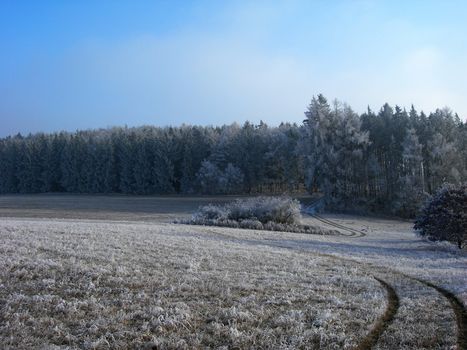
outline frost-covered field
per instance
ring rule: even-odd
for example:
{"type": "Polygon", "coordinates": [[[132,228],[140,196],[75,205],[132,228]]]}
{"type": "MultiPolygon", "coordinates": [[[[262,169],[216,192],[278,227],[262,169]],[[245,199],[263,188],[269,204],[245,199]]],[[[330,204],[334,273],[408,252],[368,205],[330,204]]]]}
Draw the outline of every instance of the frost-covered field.
{"type": "MultiPolygon", "coordinates": [[[[156,221],[125,221],[131,214],[126,214],[119,222],[116,215],[107,220],[4,217],[0,219],[0,349],[50,349],[83,348],[94,349],[137,348],[173,349],[194,348],[305,348],[339,349],[363,347],[370,333],[376,331],[376,349],[455,349],[458,333],[455,314],[449,300],[435,289],[413,278],[428,280],[453,292],[467,302],[467,254],[452,247],[423,241],[411,233],[410,223],[390,220],[334,215],[326,218],[367,233],[362,237],[326,236],[170,224],[156,221]],[[392,318],[381,322],[391,305],[396,308],[392,318]],[[398,300],[393,299],[384,283],[396,292],[398,300]]],[[[306,218],[308,224],[326,225],[312,218],[306,218]]]]}
{"type": "Polygon", "coordinates": [[[385,307],[385,296],[377,281],[365,271],[351,265],[336,264],[333,259],[261,245],[236,243],[200,229],[186,226],[64,221],[37,221],[6,219],[2,221],[1,267],[2,335],[1,348],[25,347],[46,344],[92,348],[138,347],[152,344],[167,348],[238,346],[244,348],[255,346],[345,348],[356,344],[385,307]]]}
{"type": "MultiPolygon", "coordinates": [[[[349,257],[367,263],[390,268],[418,277],[428,280],[446,288],[455,294],[467,305],[467,250],[460,251],[455,245],[444,242],[430,242],[415,235],[412,229],[413,223],[406,221],[401,221],[344,215],[326,214],[326,218],[348,227],[354,228],[366,233],[366,236],[349,241],[339,242],[335,240],[321,239],[321,243],[314,247],[306,246],[307,248],[349,257]]],[[[311,218],[307,218],[311,223],[316,222],[311,218]]]]}

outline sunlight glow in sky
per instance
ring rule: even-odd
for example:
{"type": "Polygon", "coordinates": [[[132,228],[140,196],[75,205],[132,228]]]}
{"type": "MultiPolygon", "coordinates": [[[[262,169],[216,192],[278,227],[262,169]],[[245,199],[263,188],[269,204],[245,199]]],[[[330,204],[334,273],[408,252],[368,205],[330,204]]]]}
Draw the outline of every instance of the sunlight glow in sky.
{"type": "Polygon", "coordinates": [[[25,1],[4,0],[0,5],[0,136],[18,133],[83,129],[115,126],[199,124],[203,125],[262,120],[271,125],[284,121],[301,123],[305,109],[313,95],[322,93],[330,99],[337,98],[348,103],[360,114],[369,106],[376,111],[386,102],[409,108],[412,102],[418,110],[431,111],[447,105],[465,119],[467,115],[467,1],[166,1],[25,1]]]}

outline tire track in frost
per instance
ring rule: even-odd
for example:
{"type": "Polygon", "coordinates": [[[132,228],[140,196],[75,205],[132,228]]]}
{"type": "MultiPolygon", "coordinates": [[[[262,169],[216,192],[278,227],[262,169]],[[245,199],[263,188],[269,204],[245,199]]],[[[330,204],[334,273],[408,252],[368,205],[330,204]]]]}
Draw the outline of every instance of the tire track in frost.
{"type": "Polygon", "coordinates": [[[386,289],[387,295],[388,304],[384,313],[376,322],[372,329],[354,349],[355,350],[371,350],[377,343],[379,339],[382,334],[393,320],[396,314],[400,304],[399,298],[394,288],[388,283],[380,278],[374,277],[382,286],[386,289]]]}
{"type": "MultiPolygon", "coordinates": [[[[389,269],[387,270],[411,280],[416,281],[434,289],[448,300],[455,315],[458,330],[457,345],[459,350],[467,350],[467,311],[463,303],[451,292],[439,286],[427,281],[406,274],[396,270],[389,269]]],[[[376,277],[373,277],[381,283],[388,293],[388,308],[390,304],[392,312],[387,309],[385,313],[378,321],[373,329],[355,349],[361,350],[366,349],[371,349],[377,342],[384,331],[393,320],[396,312],[399,306],[399,299],[393,287],[386,282],[376,277]]],[[[332,258],[344,261],[351,261],[360,265],[365,265],[374,268],[379,268],[371,264],[366,264],[356,260],[337,257],[330,254],[311,252],[313,254],[332,258]]],[[[251,242],[251,240],[244,239],[212,230],[208,230],[208,232],[232,239],[239,242],[251,242]]],[[[293,247],[269,243],[263,244],[269,246],[288,249],[297,251],[293,247]]],[[[259,240],[255,240],[254,242],[261,244],[259,240]]],[[[343,227],[344,225],[336,224],[343,227]]]]}
{"type": "MultiPolygon", "coordinates": [[[[354,349],[355,350],[371,350],[377,343],[383,333],[392,322],[399,308],[400,303],[399,298],[394,288],[387,281],[374,276],[372,277],[379,282],[386,291],[387,295],[387,305],[384,314],[377,319],[371,331],[364,336],[364,337],[354,349]]],[[[240,243],[251,243],[253,242],[260,245],[291,250],[295,252],[301,252],[338,260],[345,261],[350,261],[359,265],[362,263],[353,260],[334,256],[329,254],[319,253],[294,249],[293,247],[270,243],[266,243],[259,240],[244,239],[227,234],[216,231],[218,230],[209,229],[206,231],[212,234],[227,238],[240,243]]]]}
{"type": "MultiPolygon", "coordinates": [[[[461,301],[451,292],[446,289],[428,281],[421,279],[396,271],[393,271],[403,276],[412,280],[417,281],[427,286],[436,290],[440,294],[448,300],[455,315],[456,319],[457,329],[458,327],[457,345],[459,350],[467,350],[467,310],[462,301],[461,301]]],[[[352,230],[358,232],[358,231],[340,224],[334,223],[331,220],[325,219],[324,220],[329,222],[330,225],[334,224],[335,227],[341,226],[343,229],[347,228],[348,232],[352,230]]],[[[317,215],[309,214],[319,220],[325,222],[319,219],[317,215]]]]}
{"type": "MultiPolygon", "coordinates": [[[[458,331],[457,343],[458,349],[463,350],[467,350],[467,310],[463,303],[451,292],[433,283],[399,272],[395,271],[397,273],[405,277],[421,283],[429,287],[434,289],[448,300],[455,314],[458,331]]],[[[339,226],[345,229],[346,226],[340,224],[334,223],[337,228],[339,226]]],[[[329,221],[330,225],[333,224],[332,220],[325,219],[323,220],[329,221]]],[[[347,227],[349,231],[351,230],[356,231],[356,230],[347,227]]],[[[314,217],[319,218],[316,215],[310,214],[314,217]]]]}
{"type": "Polygon", "coordinates": [[[316,200],[304,207],[305,208],[304,212],[308,215],[323,223],[336,228],[350,232],[350,234],[342,234],[342,236],[357,238],[363,237],[366,236],[366,233],[340,224],[332,221],[328,219],[324,218],[319,215],[315,213],[315,208],[317,205],[322,199],[321,197],[320,199],[316,200]]]}
{"type": "Polygon", "coordinates": [[[352,228],[347,227],[332,221],[328,219],[326,219],[318,215],[314,214],[307,214],[319,221],[336,228],[350,232],[350,234],[342,234],[342,236],[350,237],[354,238],[358,238],[366,236],[366,233],[363,232],[352,228]]]}
{"type": "Polygon", "coordinates": [[[403,275],[421,283],[429,287],[433,288],[439,293],[445,297],[450,303],[456,317],[456,321],[458,329],[457,345],[459,350],[467,350],[467,311],[462,301],[461,301],[451,292],[428,281],[407,275],[403,275]]]}

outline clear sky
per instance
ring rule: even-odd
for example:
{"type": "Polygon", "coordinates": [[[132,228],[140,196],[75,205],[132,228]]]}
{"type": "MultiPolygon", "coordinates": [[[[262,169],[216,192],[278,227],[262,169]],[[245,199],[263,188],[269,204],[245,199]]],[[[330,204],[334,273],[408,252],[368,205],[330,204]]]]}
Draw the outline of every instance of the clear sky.
{"type": "Polygon", "coordinates": [[[321,92],[330,99],[336,98],[348,103],[360,114],[369,106],[377,111],[386,102],[409,108],[412,102],[418,110],[430,111],[447,105],[465,119],[467,111],[467,1],[310,1],[134,1],[106,0],[94,1],[0,0],[0,136],[16,133],[85,129],[121,125],[179,125],[183,123],[203,125],[262,120],[274,126],[281,121],[302,122],[304,111],[312,96],[321,92]]]}

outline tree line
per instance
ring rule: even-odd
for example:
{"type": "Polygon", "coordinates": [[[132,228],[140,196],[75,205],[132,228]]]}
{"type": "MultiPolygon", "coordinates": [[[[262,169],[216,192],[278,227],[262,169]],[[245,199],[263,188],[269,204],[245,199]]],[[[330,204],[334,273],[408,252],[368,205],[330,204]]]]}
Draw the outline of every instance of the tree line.
{"type": "Polygon", "coordinates": [[[29,193],[52,192],[90,193],[156,194],[192,193],[223,194],[269,192],[282,192],[298,190],[303,181],[298,158],[294,151],[300,135],[300,128],[293,124],[282,124],[278,127],[269,127],[265,124],[255,125],[247,122],[242,126],[235,124],[219,127],[184,126],[163,128],[148,126],[134,128],[120,127],[105,129],[47,134],[41,133],[25,136],[18,135],[0,140],[0,192],[5,193],[29,193]]]}
{"type": "Polygon", "coordinates": [[[0,193],[68,192],[72,193],[187,194],[291,193],[306,190],[324,192],[327,205],[340,209],[388,210],[394,214],[412,216],[427,194],[435,192],[444,182],[459,184],[467,179],[467,124],[448,109],[439,109],[427,115],[412,108],[408,111],[385,104],[377,113],[370,110],[358,116],[348,105],[336,101],[329,103],[323,95],[313,98],[305,113],[303,125],[284,123],[274,128],[261,122],[258,126],[248,122],[243,125],[164,127],[143,126],[134,128],[122,127],[84,131],[10,136],[0,140],[0,193]]]}

